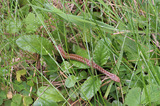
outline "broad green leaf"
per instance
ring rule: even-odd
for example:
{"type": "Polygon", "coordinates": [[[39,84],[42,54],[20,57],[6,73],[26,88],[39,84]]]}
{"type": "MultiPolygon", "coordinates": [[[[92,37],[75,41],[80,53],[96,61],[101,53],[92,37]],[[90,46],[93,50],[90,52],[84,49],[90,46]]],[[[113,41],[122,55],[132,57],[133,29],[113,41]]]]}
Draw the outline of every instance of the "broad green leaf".
{"type": "Polygon", "coordinates": [[[18,82],[21,82],[21,76],[26,74],[26,70],[23,69],[23,70],[16,71],[16,77],[18,82]]]}
{"type": "Polygon", "coordinates": [[[66,79],[65,84],[68,88],[74,87],[74,86],[77,81],[75,76],[73,75],[71,75],[66,79]]]}
{"type": "Polygon", "coordinates": [[[150,98],[151,102],[157,102],[158,103],[160,99],[160,86],[153,84],[149,85],[146,86],[148,95],[149,96],[147,99],[147,94],[146,96],[145,92],[143,88],[142,97],[141,100],[142,98],[142,104],[147,103],[148,103],[149,99],[148,101],[148,98],[150,98]]]}
{"type": "Polygon", "coordinates": [[[80,92],[81,97],[85,100],[87,100],[93,97],[97,92],[100,88],[101,82],[101,80],[97,77],[89,77],[82,85],[80,90],[81,94],[80,92]]]}
{"type": "Polygon", "coordinates": [[[52,100],[49,100],[44,98],[40,98],[34,102],[33,106],[58,106],[58,104],[52,100]]]}
{"type": "MultiPolygon", "coordinates": [[[[100,39],[95,47],[94,52],[93,59],[95,62],[96,63],[101,66],[107,63],[108,58],[109,60],[110,54],[108,48],[107,48],[105,44],[104,46],[105,41],[104,43],[104,39],[101,39],[101,41],[100,39]]],[[[110,42],[109,38],[107,41],[110,43],[110,42]]]]}
{"type": "Polygon", "coordinates": [[[42,55],[47,55],[48,53],[52,54],[52,51],[54,48],[51,42],[45,38],[44,37],[40,37],[37,35],[25,35],[20,37],[16,40],[17,45],[21,48],[21,49],[26,50],[32,53],[37,53],[41,54],[42,52],[42,55]]]}
{"type": "Polygon", "coordinates": [[[140,99],[141,101],[141,88],[137,87],[135,88],[131,88],[133,89],[129,90],[129,92],[126,96],[125,100],[125,104],[129,106],[139,106],[141,102],[140,99]]]}
{"type": "Polygon", "coordinates": [[[49,102],[53,101],[54,102],[59,102],[64,101],[64,97],[63,99],[62,95],[60,95],[60,91],[59,93],[55,88],[49,87],[48,88],[44,86],[43,86],[39,88],[37,92],[37,94],[39,97],[40,98],[43,100],[45,100],[49,102]]]}
{"type": "Polygon", "coordinates": [[[152,84],[151,85],[147,85],[146,88],[148,95],[147,93],[147,96],[145,92],[143,88],[142,95],[141,94],[141,89],[137,87],[130,90],[128,94],[126,95],[125,104],[127,104],[129,106],[139,106],[141,104],[148,104],[149,102],[148,98],[149,99],[150,97],[150,102],[158,104],[160,104],[159,99],[160,101],[160,86],[152,84]]]}
{"type": "Polygon", "coordinates": [[[21,104],[22,100],[22,96],[19,94],[17,94],[13,96],[11,105],[14,104],[15,106],[19,106],[21,104]]]}
{"type": "Polygon", "coordinates": [[[28,105],[32,104],[33,101],[31,97],[29,96],[24,96],[23,101],[24,106],[30,106],[28,105]]]}
{"type": "Polygon", "coordinates": [[[121,102],[117,100],[115,100],[112,102],[112,106],[123,106],[121,102]]]}

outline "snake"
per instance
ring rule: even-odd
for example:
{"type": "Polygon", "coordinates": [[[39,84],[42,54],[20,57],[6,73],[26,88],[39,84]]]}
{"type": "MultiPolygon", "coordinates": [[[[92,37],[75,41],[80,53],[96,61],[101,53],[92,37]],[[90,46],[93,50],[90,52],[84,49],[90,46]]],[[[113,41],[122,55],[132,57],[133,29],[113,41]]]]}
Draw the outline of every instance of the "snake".
{"type": "Polygon", "coordinates": [[[89,59],[83,57],[75,54],[69,54],[65,52],[61,46],[61,45],[56,46],[58,47],[54,46],[57,51],[57,48],[59,52],[64,59],[69,59],[78,61],[83,63],[89,66],[90,67],[94,67],[92,68],[96,69],[107,76],[112,80],[116,82],[120,82],[120,78],[118,76],[107,71],[100,66],[94,62],[89,60],[89,59]]]}

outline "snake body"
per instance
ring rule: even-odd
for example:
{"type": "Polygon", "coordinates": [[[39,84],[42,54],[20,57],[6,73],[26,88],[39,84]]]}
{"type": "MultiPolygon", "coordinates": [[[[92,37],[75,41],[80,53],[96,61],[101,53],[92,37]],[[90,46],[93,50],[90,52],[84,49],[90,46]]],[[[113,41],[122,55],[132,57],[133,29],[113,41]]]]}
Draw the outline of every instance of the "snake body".
{"type": "Polygon", "coordinates": [[[58,49],[60,53],[64,59],[70,59],[82,62],[83,63],[88,65],[89,66],[94,68],[95,69],[96,69],[102,73],[103,73],[107,76],[112,80],[118,82],[120,82],[120,78],[114,74],[111,73],[107,71],[98,65],[94,62],[82,57],[83,56],[81,56],[74,54],[67,54],[60,45],[58,45],[56,49],[56,46],[54,46],[57,51],[57,49],[58,47],[58,49]]]}

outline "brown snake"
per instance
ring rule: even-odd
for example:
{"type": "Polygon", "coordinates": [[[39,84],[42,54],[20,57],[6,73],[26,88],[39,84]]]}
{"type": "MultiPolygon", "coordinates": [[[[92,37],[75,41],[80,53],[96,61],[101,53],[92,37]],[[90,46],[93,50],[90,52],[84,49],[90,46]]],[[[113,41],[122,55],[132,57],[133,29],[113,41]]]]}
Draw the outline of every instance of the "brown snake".
{"type": "MultiPolygon", "coordinates": [[[[60,45],[57,46],[58,48],[60,53],[64,59],[70,59],[79,61],[85,64],[86,64],[91,67],[91,66],[96,69],[102,73],[103,73],[107,76],[112,80],[118,82],[120,82],[120,78],[114,74],[111,73],[107,71],[98,65],[94,62],[92,61],[91,63],[90,60],[87,59],[75,54],[68,54],[64,51],[60,45]]],[[[57,50],[56,47],[56,46],[54,46],[56,50],[57,50]]]]}

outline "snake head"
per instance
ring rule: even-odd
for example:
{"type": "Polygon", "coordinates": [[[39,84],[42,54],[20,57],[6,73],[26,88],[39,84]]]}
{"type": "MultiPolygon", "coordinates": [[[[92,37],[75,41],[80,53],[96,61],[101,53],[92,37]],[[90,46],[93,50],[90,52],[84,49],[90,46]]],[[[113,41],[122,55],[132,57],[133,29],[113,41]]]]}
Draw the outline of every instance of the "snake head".
{"type": "Polygon", "coordinates": [[[111,76],[110,75],[110,79],[117,82],[120,82],[120,78],[114,74],[111,76]]]}

